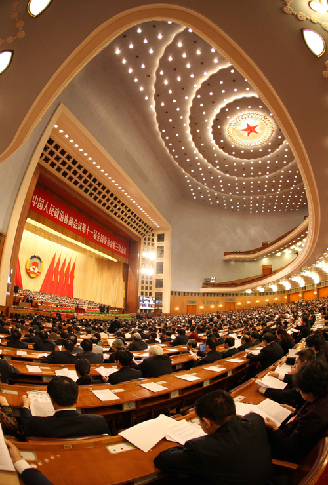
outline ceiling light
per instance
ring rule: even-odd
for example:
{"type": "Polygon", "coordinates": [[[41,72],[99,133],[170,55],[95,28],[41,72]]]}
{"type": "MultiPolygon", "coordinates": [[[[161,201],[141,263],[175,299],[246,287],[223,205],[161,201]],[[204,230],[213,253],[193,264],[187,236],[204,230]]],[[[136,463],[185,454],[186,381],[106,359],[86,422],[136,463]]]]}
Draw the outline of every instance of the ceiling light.
{"type": "Polygon", "coordinates": [[[326,44],[322,36],[317,32],[311,29],[302,29],[302,32],[304,40],[306,44],[312,53],[318,57],[322,56],[324,53],[326,49],[326,44]]]}
{"type": "Polygon", "coordinates": [[[4,72],[9,66],[12,59],[13,53],[13,51],[2,51],[0,54],[0,74],[4,72]]]}
{"type": "Polygon", "coordinates": [[[39,15],[48,7],[52,0],[29,0],[27,7],[28,12],[30,16],[35,17],[39,15]]]}
{"type": "Polygon", "coordinates": [[[309,3],[309,7],[313,10],[321,14],[326,14],[327,12],[327,2],[323,2],[325,3],[325,5],[323,4],[319,1],[310,1],[309,3]]]}

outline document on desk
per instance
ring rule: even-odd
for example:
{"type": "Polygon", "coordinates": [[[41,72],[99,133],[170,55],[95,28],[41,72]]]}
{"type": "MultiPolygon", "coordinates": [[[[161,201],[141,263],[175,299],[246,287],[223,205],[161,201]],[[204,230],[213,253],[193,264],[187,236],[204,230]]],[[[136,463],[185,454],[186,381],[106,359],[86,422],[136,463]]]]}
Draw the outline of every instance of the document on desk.
{"type": "Polygon", "coordinates": [[[251,412],[258,414],[264,418],[268,417],[272,419],[280,426],[281,424],[291,413],[290,411],[284,408],[277,403],[269,399],[266,399],[259,404],[260,405],[249,404],[241,402],[235,402],[236,406],[236,414],[240,416],[244,416],[251,412]]]}
{"type": "Polygon", "coordinates": [[[0,470],[5,471],[15,471],[15,469],[10,456],[9,451],[6,444],[4,440],[4,437],[2,429],[0,424],[0,470]]]}
{"type": "Polygon", "coordinates": [[[227,360],[227,361],[237,363],[245,362],[245,359],[235,358],[230,358],[228,359],[227,360]]]}
{"type": "Polygon", "coordinates": [[[176,375],[177,378],[182,379],[187,381],[192,382],[196,380],[200,379],[200,377],[189,374],[184,374],[186,375],[176,375]]]}
{"type": "Polygon", "coordinates": [[[41,352],[43,353],[38,353],[37,357],[38,355],[38,358],[44,357],[47,357],[49,354],[46,352],[41,352]]]}
{"type": "Polygon", "coordinates": [[[31,403],[30,408],[32,416],[39,416],[43,417],[48,416],[52,416],[55,412],[53,405],[47,392],[45,391],[36,391],[32,390],[27,392],[28,397],[31,399],[31,403]]]}
{"type": "Polygon", "coordinates": [[[284,389],[287,385],[288,384],[274,377],[266,375],[260,379],[257,379],[255,382],[262,387],[266,388],[279,389],[284,389]]]}
{"type": "Polygon", "coordinates": [[[25,351],[17,350],[16,353],[17,356],[26,356],[27,354],[27,352],[25,351]]]}
{"type": "Polygon", "coordinates": [[[100,366],[95,369],[101,376],[106,377],[110,375],[118,370],[116,366],[111,367],[107,367],[105,368],[104,366],[100,366]]]}
{"type": "Polygon", "coordinates": [[[166,349],[169,353],[174,352],[179,352],[179,349],[169,348],[166,349]]]}
{"type": "Polygon", "coordinates": [[[146,389],[150,391],[156,392],[164,390],[167,390],[167,387],[165,387],[159,384],[152,382],[148,383],[140,384],[140,386],[145,388],[146,389]]]}
{"type": "Polygon", "coordinates": [[[66,368],[62,368],[62,369],[55,370],[56,377],[57,376],[62,376],[71,378],[72,380],[76,382],[78,378],[78,376],[75,370],[70,370],[66,368]]]}
{"type": "Polygon", "coordinates": [[[261,351],[261,349],[253,349],[248,353],[250,353],[254,355],[258,355],[261,351]]]}
{"type": "Polygon", "coordinates": [[[103,389],[101,390],[92,390],[92,391],[96,397],[102,401],[106,401],[117,400],[120,398],[114,394],[111,390],[107,389],[103,389]]]}
{"type": "Polygon", "coordinates": [[[26,364],[27,371],[30,373],[42,373],[42,371],[40,367],[36,365],[37,366],[29,365],[26,364]]]}
{"type": "Polygon", "coordinates": [[[289,349],[288,357],[296,358],[297,357],[296,353],[300,350],[298,349],[289,349]]]}
{"type": "Polygon", "coordinates": [[[145,452],[149,451],[162,439],[166,436],[167,432],[168,424],[172,424],[171,423],[172,418],[161,415],[157,417],[157,418],[145,421],[134,426],[119,433],[122,436],[128,441],[141,450],[145,452]]]}
{"type": "Polygon", "coordinates": [[[226,368],[218,366],[210,366],[208,367],[204,367],[204,370],[207,370],[215,372],[222,372],[227,370],[226,368]]]}
{"type": "Polygon", "coordinates": [[[287,374],[291,373],[291,366],[286,364],[281,365],[277,366],[274,372],[275,372],[283,374],[287,374]]]}
{"type": "Polygon", "coordinates": [[[205,436],[206,434],[199,425],[194,424],[188,421],[184,420],[177,421],[171,418],[169,418],[173,421],[169,424],[168,422],[166,439],[171,440],[180,444],[184,445],[186,441],[191,440],[189,439],[197,438],[201,436],[205,436]]]}

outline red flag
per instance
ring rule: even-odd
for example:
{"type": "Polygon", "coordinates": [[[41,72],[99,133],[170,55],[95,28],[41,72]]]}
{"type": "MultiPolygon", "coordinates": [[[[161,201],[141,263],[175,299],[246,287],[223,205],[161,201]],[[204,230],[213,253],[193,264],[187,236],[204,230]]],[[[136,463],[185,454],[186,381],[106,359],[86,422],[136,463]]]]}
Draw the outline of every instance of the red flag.
{"type": "Polygon", "coordinates": [[[74,262],[72,267],[72,271],[71,269],[70,274],[68,288],[68,296],[72,298],[73,298],[73,290],[74,280],[75,266],[75,262],[74,262]]]}
{"type": "Polygon", "coordinates": [[[70,270],[70,266],[71,262],[70,260],[67,266],[66,265],[65,275],[65,279],[63,289],[63,296],[69,296],[69,286],[70,270]]]}
{"type": "Polygon", "coordinates": [[[55,294],[57,294],[58,288],[59,269],[60,263],[60,255],[59,257],[54,268],[53,277],[51,282],[50,280],[50,284],[48,289],[48,293],[55,294]]]}
{"type": "Polygon", "coordinates": [[[21,274],[19,258],[17,261],[15,277],[14,286],[18,286],[18,288],[23,289],[22,278],[21,274]]]}
{"type": "Polygon", "coordinates": [[[64,288],[65,272],[66,258],[65,258],[61,266],[58,281],[57,295],[62,296],[65,294],[63,292],[64,288]]]}
{"type": "Polygon", "coordinates": [[[53,278],[54,265],[55,261],[56,253],[55,253],[52,258],[51,262],[49,266],[43,281],[40,289],[40,293],[50,293],[49,289],[53,278]]]}

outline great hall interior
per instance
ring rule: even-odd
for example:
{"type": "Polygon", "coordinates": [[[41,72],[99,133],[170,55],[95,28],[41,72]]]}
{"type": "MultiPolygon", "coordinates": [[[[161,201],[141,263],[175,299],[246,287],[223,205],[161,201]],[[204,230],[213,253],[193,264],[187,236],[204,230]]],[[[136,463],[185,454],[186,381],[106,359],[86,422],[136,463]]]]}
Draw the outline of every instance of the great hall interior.
{"type": "Polygon", "coordinates": [[[177,315],[229,311],[312,300],[328,296],[328,210],[325,197],[328,189],[327,148],[328,61],[324,46],[328,35],[327,1],[284,0],[218,1],[209,0],[123,1],[52,0],[40,14],[32,15],[28,0],[3,0],[0,5],[0,124],[0,309],[7,318],[12,314],[70,308],[80,312],[99,313],[99,305],[119,314],[177,315]],[[321,50],[312,49],[306,42],[308,30],[320,34],[321,50]],[[320,4],[316,12],[309,3],[320,4]],[[53,296],[39,299],[43,293],[53,296]],[[32,300],[24,305],[24,296],[32,300]]]}

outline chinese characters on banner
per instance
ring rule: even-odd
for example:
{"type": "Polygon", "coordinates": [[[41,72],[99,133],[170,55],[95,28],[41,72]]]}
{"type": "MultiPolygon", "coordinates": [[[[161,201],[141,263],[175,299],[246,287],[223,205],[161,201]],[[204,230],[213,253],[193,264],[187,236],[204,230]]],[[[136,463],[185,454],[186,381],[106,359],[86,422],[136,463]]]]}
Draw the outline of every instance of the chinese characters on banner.
{"type": "Polygon", "coordinates": [[[77,234],[127,259],[129,258],[129,244],[125,241],[114,235],[78,212],[65,204],[38,186],[36,186],[31,202],[30,209],[31,210],[77,234]]]}

